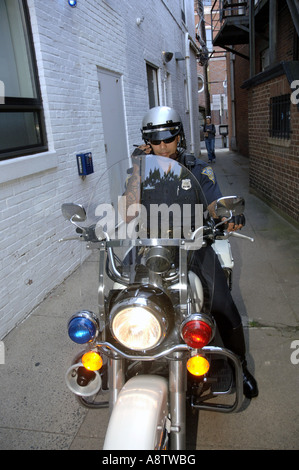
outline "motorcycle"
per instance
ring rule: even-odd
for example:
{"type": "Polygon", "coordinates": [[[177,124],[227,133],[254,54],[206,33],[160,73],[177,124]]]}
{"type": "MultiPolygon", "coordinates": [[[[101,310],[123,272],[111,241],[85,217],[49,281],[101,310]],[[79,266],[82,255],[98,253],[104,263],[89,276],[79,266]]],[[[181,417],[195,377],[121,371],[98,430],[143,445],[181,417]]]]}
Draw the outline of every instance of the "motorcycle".
{"type": "MultiPolygon", "coordinates": [[[[86,210],[82,205],[68,203],[62,204],[62,213],[76,228],[77,238],[85,243],[89,257],[97,256],[98,276],[96,292],[88,292],[88,301],[97,305],[96,313],[88,308],[78,311],[69,319],[68,334],[72,341],[83,347],[66,373],[66,384],[78,398],[81,404],[90,408],[110,407],[110,417],[104,444],[104,450],[123,449],[169,449],[181,450],[186,448],[186,422],[189,414],[201,409],[227,413],[238,411],[243,401],[242,369],[238,356],[222,346],[211,311],[212,294],[197,273],[189,269],[195,253],[210,244],[226,272],[230,287],[233,261],[228,237],[238,234],[225,232],[224,227],[231,217],[244,212],[244,199],[235,196],[218,199],[215,211],[221,221],[216,223],[209,217],[203,191],[198,182],[189,170],[174,160],[152,155],[135,157],[133,161],[122,160],[103,173],[96,186],[86,210]],[[109,401],[98,401],[102,393],[109,393],[109,401]]],[[[205,272],[204,262],[200,269],[205,272]]]]}

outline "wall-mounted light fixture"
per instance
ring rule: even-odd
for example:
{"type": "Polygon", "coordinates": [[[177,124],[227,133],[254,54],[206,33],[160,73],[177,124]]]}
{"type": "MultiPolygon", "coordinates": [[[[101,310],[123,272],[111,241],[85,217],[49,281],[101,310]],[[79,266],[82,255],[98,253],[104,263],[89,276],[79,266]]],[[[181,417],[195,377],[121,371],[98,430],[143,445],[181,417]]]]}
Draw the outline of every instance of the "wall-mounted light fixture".
{"type": "Polygon", "coordinates": [[[77,0],[68,0],[68,4],[72,7],[76,7],[77,3],[77,0]]]}
{"type": "Polygon", "coordinates": [[[173,53],[171,52],[163,51],[162,53],[162,57],[164,62],[167,63],[171,61],[173,57],[173,53]]]}
{"type": "Polygon", "coordinates": [[[143,21],[144,21],[144,17],[138,17],[137,19],[136,17],[136,22],[137,26],[140,26],[143,21]]]}

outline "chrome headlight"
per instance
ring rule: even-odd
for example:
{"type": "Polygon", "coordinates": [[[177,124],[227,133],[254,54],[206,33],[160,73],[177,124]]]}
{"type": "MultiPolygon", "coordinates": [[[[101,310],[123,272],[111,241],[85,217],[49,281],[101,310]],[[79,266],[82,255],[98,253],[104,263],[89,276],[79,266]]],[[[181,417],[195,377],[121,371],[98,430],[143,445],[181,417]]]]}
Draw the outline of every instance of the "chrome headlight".
{"type": "Polygon", "coordinates": [[[171,266],[172,259],[170,250],[163,246],[156,246],[150,248],[147,253],[145,259],[146,257],[146,265],[151,271],[162,274],[163,273],[168,272],[171,266]]]}
{"type": "Polygon", "coordinates": [[[155,296],[156,292],[149,294],[148,289],[135,289],[130,288],[123,291],[111,310],[110,319],[111,331],[115,339],[128,349],[139,351],[152,349],[159,345],[166,335],[168,327],[168,322],[165,309],[167,301],[165,302],[167,296],[157,289],[158,295],[155,296]]]}

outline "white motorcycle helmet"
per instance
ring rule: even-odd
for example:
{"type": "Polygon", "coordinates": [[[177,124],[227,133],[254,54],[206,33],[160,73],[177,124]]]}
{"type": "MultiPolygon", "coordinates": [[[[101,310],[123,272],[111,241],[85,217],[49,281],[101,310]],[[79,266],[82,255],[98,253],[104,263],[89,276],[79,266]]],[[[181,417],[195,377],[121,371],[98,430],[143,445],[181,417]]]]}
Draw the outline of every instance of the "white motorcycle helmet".
{"type": "Polygon", "coordinates": [[[172,108],[165,106],[158,106],[150,109],[146,114],[143,119],[141,133],[142,131],[142,137],[146,143],[153,141],[158,141],[171,139],[176,136],[180,134],[180,147],[185,148],[185,139],[183,127],[182,122],[180,116],[177,111],[172,108]]]}

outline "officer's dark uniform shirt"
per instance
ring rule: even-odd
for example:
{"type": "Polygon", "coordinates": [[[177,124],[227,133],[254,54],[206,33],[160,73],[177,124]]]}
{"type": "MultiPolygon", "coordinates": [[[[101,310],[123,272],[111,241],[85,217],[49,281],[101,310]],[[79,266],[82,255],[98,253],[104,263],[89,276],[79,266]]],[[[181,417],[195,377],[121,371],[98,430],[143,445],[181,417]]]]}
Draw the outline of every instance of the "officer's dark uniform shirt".
{"type": "MultiPolygon", "coordinates": [[[[222,197],[222,195],[214,173],[212,167],[207,164],[203,161],[196,158],[192,155],[186,154],[185,152],[178,157],[178,162],[190,171],[192,175],[186,170],[180,173],[175,173],[164,179],[163,172],[160,180],[153,181],[153,176],[143,182],[143,192],[142,203],[147,209],[148,218],[150,213],[149,204],[155,204],[166,203],[169,207],[173,204],[177,204],[181,206],[182,215],[184,211],[184,204],[190,205],[192,213],[191,217],[192,221],[191,224],[195,230],[194,216],[195,204],[203,204],[203,210],[206,211],[208,206],[214,201],[222,197]],[[198,180],[199,186],[194,180],[198,180]]],[[[150,220],[148,220],[148,228],[150,225],[150,220]]]]}
{"type": "Polygon", "coordinates": [[[222,197],[222,193],[221,192],[214,172],[211,166],[199,159],[193,157],[192,162],[190,166],[185,163],[185,153],[179,158],[179,162],[187,167],[197,179],[203,191],[208,205],[209,205],[214,201],[222,197]]]}
{"type": "MultiPolygon", "coordinates": [[[[222,197],[222,195],[213,170],[212,167],[203,161],[195,157],[184,152],[178,156],[178,162],[188,168],[198,181],[203,191],[207,204],[210,205],[214,201],[222,197]]],[[[136,156],[147,155],[141,149],[137,148],[133,152],[132,156],[136,156]]],[[[173,202],[175,202],[175,194],[173,194],[173,202]]]]}

